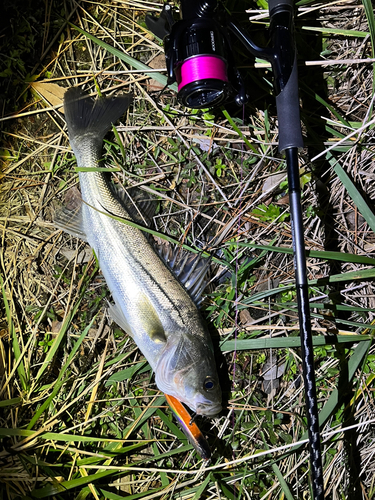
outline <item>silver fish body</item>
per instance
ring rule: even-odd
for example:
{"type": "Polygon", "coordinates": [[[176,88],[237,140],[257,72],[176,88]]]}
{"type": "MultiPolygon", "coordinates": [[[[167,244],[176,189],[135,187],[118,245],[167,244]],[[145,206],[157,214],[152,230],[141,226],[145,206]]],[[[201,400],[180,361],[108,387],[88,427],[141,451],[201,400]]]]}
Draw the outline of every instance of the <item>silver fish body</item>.
{"type": "MultiPolygon", "coordinates": [[[[106,173],[94,171],[79,171],[79,175],[83,204],[74,224],[77,230],[88,242],[95,252],[115,304],[111,308],[112,317],[135,341],[155,372],[156,383],[159,389],[185,403],[196,413],[211,416],[221,411],[221,392],[215,364],[211,339],[202,322],[198,309],[185,289],[161,259],[142,231],[108,216],[108,214],[125,219],[131,218],[124,204],[114,191],[106,173]]],[[[104,135],[110,127],[126,110],[131,100],[131,96],[122,96],[115,98],[101,98],[95,101],[75,87],[67,91],[64,98],[64,107],[70,142],[76,157],[79,169],[98,167],[104,135]]]]}

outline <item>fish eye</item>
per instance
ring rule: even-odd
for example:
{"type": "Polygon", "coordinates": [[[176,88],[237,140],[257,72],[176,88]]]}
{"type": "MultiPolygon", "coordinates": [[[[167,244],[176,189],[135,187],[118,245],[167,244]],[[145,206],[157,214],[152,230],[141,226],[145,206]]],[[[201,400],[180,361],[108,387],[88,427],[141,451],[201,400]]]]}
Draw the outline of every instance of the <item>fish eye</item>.
{"type": "Polygon", "coordinates": [[[205,381],[204,382],[204,389],[208,391],[214,390],[215,384],[214,380],[210,377],[206,377],[205,381]]]}

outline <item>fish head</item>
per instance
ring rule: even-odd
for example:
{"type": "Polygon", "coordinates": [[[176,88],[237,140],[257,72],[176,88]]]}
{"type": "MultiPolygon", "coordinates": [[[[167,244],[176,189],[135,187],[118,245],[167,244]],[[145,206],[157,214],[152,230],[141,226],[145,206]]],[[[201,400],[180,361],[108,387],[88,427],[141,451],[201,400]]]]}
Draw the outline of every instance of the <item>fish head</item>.
{"type": "Polygon", "coordinates": [[[214,358],[212,346],[207,344],[204,340],[192,336],[184,335],[178,341],[169,339],[158,362],[155,372],[157,385],[160,390],[184,403],[197,414],[208,416],[214,416],[222,410],[222,395],[214,358]]]}

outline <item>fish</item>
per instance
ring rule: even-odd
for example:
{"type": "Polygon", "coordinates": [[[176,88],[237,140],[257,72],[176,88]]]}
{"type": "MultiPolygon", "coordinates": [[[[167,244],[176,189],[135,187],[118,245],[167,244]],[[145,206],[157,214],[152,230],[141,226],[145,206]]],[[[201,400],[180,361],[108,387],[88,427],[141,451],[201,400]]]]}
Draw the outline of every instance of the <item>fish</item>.
{"type": "Polygon", "coordinates": [[[94,251],[113,300],[109,307],[109,314],[122,329],[132,337],[154,372],[158,389],[184,403],[196,414],[211,417],[217,415],[222,410],[222,395],[216,367],[212,341],[197,306],[184,286],[177,277],[179,270],[173,270],[173,252],[167,252],[172,263],[168,266],[154,245],[142,230],[125,222],[134,220],[129,209],[111,181],[110,175],[101,165],[101,154],[104,137],[114,123],[125,113],[132,101],[132,96],[123,94],[116,97],[101,97],[95,100],[77,87],[71,87],[64,93],[64,110],[70,143],[77,161],[82,201],[81,207],[72,215],[65,210],[54,220],[56,226],[87,241],[94,251]]]}

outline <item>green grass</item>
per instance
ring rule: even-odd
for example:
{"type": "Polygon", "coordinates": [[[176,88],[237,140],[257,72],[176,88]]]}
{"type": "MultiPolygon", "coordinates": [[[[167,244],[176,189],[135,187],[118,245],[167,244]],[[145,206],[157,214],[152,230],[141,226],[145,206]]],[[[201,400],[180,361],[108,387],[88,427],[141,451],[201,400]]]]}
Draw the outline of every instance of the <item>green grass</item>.
{"type": "MultiPolygon", "coordinates": [[[[146,75],[165,87],[165,73],[150,71],[153,56],[163,54],[159,41],[149,36],[142,21],[147,9],[157,11],[162,2],[128,7],[82,2],[55,42],[54,49],[38,65],[34,74],[63,86],[83,84],[91,92],[134,92],[133,109],[105,140],[105,162],[116,181],[127,188],[136,184],[143,194],[157,200],[152,227],[145,231],[187,250],[212,257],[214,275],[227,278],[213,280],[207,288],[202,308],[217,350],[226,407],[218,419],[197,419],[213,451],[212,462],[204,464],[182,433],[155,384],[151,369],[131,339],[106,319],[106,300],[111,300],[96,261],[78,240],[57,232],[51,222],[62,204],[74,201],[77,174],[60,111],[42,111],[48,105],[29,92],[31,114],[17,121],[7,120],[1,162],[0,223],[2,238],[0,249],[0,376],[1,380],[0,423],[0,490],[5,498],[185,499],[305,499],[309,494],[307,432],[301,376],[301,360],[287,187],[282,181],[270,190],[264,183],[275,174],[285,174],[285,162],[277,150],[277,127],[269,70],[254,70],[237,47],[251,96],[242,125],[242,110],[228,104],[220,110],[191,112],[179,106],[174,88],[153,91],[146,75]],[[271,360],[283,368],[279,386],[271,395],[263,392],[263,364],[271,360]]],[[[313,10],[298,10],[297,26],[301,97],[306,148],[300,152],[305,233],[316,374],[327,498],[375,498],[372,480],[375,360],[373,347],[375,242],[372,131],[374,83],[373,64],[340,65],[317,69],[312,76],[303,69],[302,60],[374,58],[375,30],[371,2],[364,0],[331,11],[316,0],[298,2],[298,6],[313,10]]],[[[52,40],[62,23],[51,22],[48,41],[52,40]]],[[[17,76],[27,87],[28,77],[23,68],[17,76]]],[[[243,6],[228,2],[229,9],[243,13],[243,6]]],[[[251,27],[259,35],[264,25],[255,22],[251,27]]]]}

